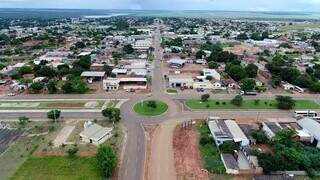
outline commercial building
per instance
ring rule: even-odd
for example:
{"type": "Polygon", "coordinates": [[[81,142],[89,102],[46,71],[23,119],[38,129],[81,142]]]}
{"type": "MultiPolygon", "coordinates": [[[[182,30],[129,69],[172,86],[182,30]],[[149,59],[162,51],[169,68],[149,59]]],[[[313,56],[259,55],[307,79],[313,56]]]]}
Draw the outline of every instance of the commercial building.
{"type": "Polygon", "coordinates": [[[91,143],[95,145],[99,145],[103,143],[112,136],[112,132],[113,128],[111,128],[103,127],[90,121],[86,122],[85,121],[84,128],[84,132],[83,130],[80,134],[81,140],[87,143],[91,143]]]}

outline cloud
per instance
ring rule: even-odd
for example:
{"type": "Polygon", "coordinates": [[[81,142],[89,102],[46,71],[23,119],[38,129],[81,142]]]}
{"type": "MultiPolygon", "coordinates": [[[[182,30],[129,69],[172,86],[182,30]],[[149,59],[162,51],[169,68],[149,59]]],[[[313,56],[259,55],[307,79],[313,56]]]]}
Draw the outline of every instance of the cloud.
{"type": "Polygon", "coordinates": [[[102,9],[151,9],[160,10],[220,10],[261,11],[289,11],[293,10],[306,11],[320,11],[320,0],[249,0],[0,0],[0,7],[21,8],[69,8],[102,9]]]}

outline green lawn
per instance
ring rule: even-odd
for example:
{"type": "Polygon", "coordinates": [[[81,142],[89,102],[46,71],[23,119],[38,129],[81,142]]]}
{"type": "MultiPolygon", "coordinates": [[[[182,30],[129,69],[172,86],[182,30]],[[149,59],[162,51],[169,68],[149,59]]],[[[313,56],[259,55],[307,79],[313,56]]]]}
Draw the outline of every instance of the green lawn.
{"type": "Polygon", "coordinates": [[[166,89],[167,93],[172,94],[177,94],[179,92],[175,89],[167,89],[167,91],[166,89]]]}
{"type": "Polygon", "coordinates": [[[66,157],[31,157],[22,165],[11,179],[14,180],[58,180],[56,179],[63,180],[68,180],[91,179],[89,180],[101,179],[101,177],[98,169],[97,164],[95,157],[86,158],[82,157],[72,157],[74,158],[66,157]]]}
{"type": "MultiPolygon", "coordinates": [[[[199,100],[187,100],[185,103],[188,108],[193,109],[277,109],[276,102],[275,100],[261,100],[257,103],[253,100],[244,100],[242,105],[240,106],[236,106],[232,104],[231,104],[230,100],[208,100],[207,102],[203,102],[199,100]]],[[[320,105],[312,101],[308,100],[296,100],[296,104],[294,109],[320,109],[320,105]]]]}
{"type": "Polygon", "coordinates": [[[148,116],[156,116],[160,115],[164,113],[168,110],[168,105],[163,102],[159,101],[155,101],[156,103],[156,108],[152,108],[147,106],[148,102],[149,101],[144,101],[139,103],[138,103],[134,105],[134,111],[139,114],[141,115],[148,116]]]}

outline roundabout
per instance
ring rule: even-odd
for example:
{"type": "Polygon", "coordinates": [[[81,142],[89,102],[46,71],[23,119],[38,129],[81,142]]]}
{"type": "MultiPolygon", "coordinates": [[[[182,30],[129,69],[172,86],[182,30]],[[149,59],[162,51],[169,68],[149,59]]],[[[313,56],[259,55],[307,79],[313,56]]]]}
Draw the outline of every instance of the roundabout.
{"type": "Polygon", "coordinates": [[[145,116],[159,116],[166,113],[168,109],[168,105],[165,103],[161,101],[151,100],[145,100],[147,101],[142,101],[135,104],[133,108],[134,112],[140,115],[145,116]]]}

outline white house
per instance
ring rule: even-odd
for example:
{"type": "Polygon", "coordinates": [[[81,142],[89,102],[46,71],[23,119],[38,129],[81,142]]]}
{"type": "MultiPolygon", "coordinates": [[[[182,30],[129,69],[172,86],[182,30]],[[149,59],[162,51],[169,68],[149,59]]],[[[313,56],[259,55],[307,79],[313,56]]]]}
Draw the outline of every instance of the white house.
{"type": "Polygon", "coordinates": [[[218,119],[209,118],[209,123],[208,121],[209,128],[214,139],[217,145],[220,145],[227,141],[233,141],[240,144],[242,146],[246,146],[250,144],[250,142],[249,140],[238,125],[234,120],[230,120],[218,119]]]}
{"type": "Polygon", "coordinates": [[[115,91],[119,89],[120,80],[117,78],[106,78],[108,79],[104,79],[103,82],[103,89],[106,91],[115,91]]]}
{"type": "Polygon", "coordinates": [[[202,71],[203,75],[207,78],[209,76],[210,76],[215,79],[220,81],[221,77],[221,75],[214,69],[203,69],[202,71]]]}
{"type": "Polygon", "coordinates": [[[91,143],[95,145],[99,145],[103,143],[112,136],[112,132],[113,128],[103,127],[90,121],[86,122],[85,122],[84,126],[84,130],[80,133],[81,140],[87,143],[91,143]]]}
{"type": "Polygon", "coordinates": [[[320,148],[320,123],[315,120],[308,118],[304,118],[296,122],[304,129],[302,130],[308,133],[312,136],[311,139],[311,143],[318,148],[320,148]]]}
{"type": "Polygon", "coordinates": [[[185,76],[168,76],[169,82],[169,87],[175,88],[176,87],[193,87],[193,85],[194,81],[192,77],[187,76],[183,77],[185,76]]]}

